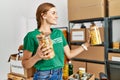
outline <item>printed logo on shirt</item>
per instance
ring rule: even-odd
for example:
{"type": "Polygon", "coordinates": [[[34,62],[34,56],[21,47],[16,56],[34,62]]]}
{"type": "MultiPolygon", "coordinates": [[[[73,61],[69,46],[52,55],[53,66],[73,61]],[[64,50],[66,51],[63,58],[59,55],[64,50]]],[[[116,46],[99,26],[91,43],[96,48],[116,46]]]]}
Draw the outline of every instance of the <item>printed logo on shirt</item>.
{"type": "Polygon", "coordinates": [[[52,40],[53,44],[62,43],[62,37],[57,37],[59,38],[56,38],[52,40]]]}

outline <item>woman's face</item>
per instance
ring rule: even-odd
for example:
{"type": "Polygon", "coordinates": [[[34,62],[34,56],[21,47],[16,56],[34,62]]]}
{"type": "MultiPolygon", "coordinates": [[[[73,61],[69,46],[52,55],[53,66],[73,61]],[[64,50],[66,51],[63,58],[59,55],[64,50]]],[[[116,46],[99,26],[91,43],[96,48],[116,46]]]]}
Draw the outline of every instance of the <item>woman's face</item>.
{"type": "Polygon", "coordinates": [[[56,8],[54,7],[50,9],[47,13],[47,14],[44,15],[46,22],[47,23],[51,25],[56,25],[57,24],[57,20],[58,16],[57,15],[56,8]]]}

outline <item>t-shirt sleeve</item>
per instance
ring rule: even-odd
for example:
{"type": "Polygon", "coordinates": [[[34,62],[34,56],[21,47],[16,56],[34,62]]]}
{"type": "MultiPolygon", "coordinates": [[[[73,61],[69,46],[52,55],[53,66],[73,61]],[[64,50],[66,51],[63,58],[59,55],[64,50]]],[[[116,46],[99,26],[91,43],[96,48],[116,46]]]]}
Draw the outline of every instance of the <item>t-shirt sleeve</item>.
{"type": "Polygon", "coordinates": [[[29,51],[32,52],[34,51],[34,41],[31,35],[29,33],[25,36],[24,41],[24,48],[22,49],[27,50],[29,51]]]}
{"type": "Polygon", "coordinates": [[[63,46],[66,46],[68,44],[66,39],[62,31],[61,31],[63,43],[63,46]]]}

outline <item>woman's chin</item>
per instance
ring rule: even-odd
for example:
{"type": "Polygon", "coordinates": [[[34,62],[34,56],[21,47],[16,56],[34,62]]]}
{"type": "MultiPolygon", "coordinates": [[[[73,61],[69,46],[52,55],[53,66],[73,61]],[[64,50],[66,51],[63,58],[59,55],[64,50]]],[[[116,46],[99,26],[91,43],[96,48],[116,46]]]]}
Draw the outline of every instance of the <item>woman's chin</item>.
{"type": "Polygon", "coordinates": [[[52,25],[57,25],[57,23],[53,23],[52,25]]]}

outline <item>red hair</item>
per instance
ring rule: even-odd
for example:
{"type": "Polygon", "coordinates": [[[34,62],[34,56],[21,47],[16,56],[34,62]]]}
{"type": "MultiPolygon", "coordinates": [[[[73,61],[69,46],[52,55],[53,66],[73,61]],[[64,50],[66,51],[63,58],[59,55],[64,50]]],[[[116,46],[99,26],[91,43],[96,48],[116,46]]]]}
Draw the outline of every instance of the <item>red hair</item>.
{"type": "Polygon", "coordinates": [[[54,7],[56,6],[51,3],[42,3],[42,4],[38,6],[36,13],[37,28],[39,29],[41,25],[43,19],[42,16],[47,13],[48,10],[49,12],[49,8],[50,10],[53,6],[54,7]]]}

